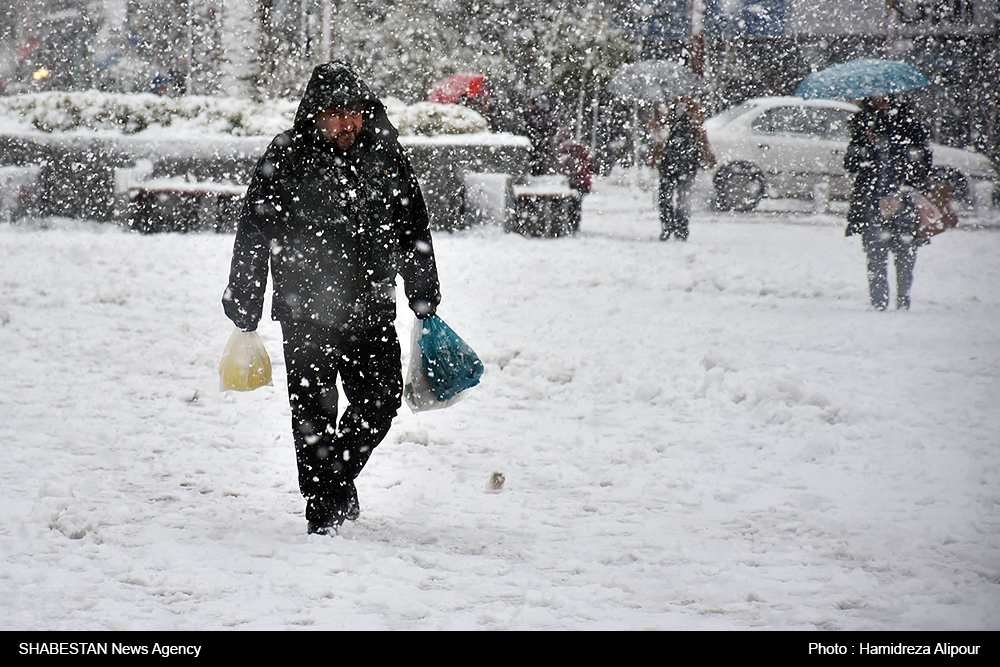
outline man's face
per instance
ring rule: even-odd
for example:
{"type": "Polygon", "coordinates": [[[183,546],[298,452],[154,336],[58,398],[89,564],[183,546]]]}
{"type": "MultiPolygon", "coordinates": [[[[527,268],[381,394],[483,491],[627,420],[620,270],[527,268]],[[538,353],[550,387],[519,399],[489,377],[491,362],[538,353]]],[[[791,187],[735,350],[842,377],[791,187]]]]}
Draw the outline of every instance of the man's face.
{"type": "Polygon", "coordinates": [[[341,150],[346,151],[351,147],[357,138],[364,120],[364,108],[359,105],[345,108],[329,108],[317,115],[315,121],[318,128],[325,138],[333,143],[341,150]]]}

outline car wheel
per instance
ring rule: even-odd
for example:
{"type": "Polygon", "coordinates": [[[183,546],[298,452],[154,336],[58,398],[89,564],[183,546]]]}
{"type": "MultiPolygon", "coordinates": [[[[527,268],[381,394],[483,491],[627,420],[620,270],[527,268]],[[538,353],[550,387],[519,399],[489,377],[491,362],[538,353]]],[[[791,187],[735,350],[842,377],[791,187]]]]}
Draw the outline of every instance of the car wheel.
{"type": "Polygon", "coordinates": [[[935,167],[931,169],[930,180],[934,183],[945,185],[950,189],[954,198],[967,202],[969,201],[971,192],[968,179],[962,172],[954,168],[948,167],[935,167]]]}
{"type": "Polygon", "coordinates": [[[753,164],[748,162],[735,162],[719,168],[712,180],[716,191],[716,209],[723,211],[734,210],[740,212],[752,211],[764,196],[765,190],[765,180],[763,172],[753,164]]]}

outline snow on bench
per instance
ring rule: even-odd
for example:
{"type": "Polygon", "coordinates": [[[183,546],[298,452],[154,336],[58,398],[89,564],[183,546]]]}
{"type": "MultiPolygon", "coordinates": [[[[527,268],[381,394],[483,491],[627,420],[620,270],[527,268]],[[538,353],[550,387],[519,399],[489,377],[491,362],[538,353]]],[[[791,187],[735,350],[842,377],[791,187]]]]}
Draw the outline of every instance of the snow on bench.
{"type": "Polygon", "coordinates": [[[247,190],[246,185],[208,181],[194,181],[184,177],[148,178],[149,165],[140,164],[136,168],[121,170],[117,177],[116,190],[125,197],[124,220],[129,228],[144,233],[167,231],[192,231],[202,229],[213,229],[217,231],[228,231],[234,228],[241,201],[247,190]]]}
{"type": "Polygon", "coordinates": [[[581,197],[580,193],[569,187],[565,176],[538,176],[529,178],[526,183],[514,186],[515,213],[511,230],[529,236],[560,237],[574,232],[579,228],[581,197]]]}

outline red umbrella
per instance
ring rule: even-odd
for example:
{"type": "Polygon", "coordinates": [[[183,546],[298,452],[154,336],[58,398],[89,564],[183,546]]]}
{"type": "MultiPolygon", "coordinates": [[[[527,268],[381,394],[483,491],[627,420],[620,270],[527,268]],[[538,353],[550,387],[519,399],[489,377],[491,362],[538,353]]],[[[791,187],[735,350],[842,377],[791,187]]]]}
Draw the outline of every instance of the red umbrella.
{"type": "Polygon", "coordinates": [[[436,85],[429,95],[429,101],[434,103],[449,104],[457,103],[464,97],[474,98],[478,97],[489,98],[490,90],[486,83],[484,76],[472,73],[460,73],[447,78],[436,85]]]}

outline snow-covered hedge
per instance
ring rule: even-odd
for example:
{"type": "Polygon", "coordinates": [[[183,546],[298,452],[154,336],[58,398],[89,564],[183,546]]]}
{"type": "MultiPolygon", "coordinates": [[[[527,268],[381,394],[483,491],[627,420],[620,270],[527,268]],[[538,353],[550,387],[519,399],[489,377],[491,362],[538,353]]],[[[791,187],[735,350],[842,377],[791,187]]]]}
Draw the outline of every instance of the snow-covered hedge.
{"type": "MultiPolygon", "coordinates": [[[[157,127],[199,134],[226,134],[234,136],[272,136],[290,127],[299,101],[277,100],[258,102],[244,99],[192,96],[175,98],[146,94],[119,94],[86,91],[82,92],[52,92],[0,97],[0,117],[49,133],[80,131],[109,132],[132,135],[157,127]]],[[[476,112],[461,106],[424,103],[409,105],[389,97],[385,102],[390,118],[401,134],[426,136],[488,132],[486,120],[476,112]]]]}
{"type": "Polygon", "coordinates": [[[393,98],[387,98],[384,102],[390,119],[402,135],[432,136],[479,133],[488,131],[487,121],[480,114],[463,106],[452,104],[440,104],[425,102],[409,105],[393,98]]]}

